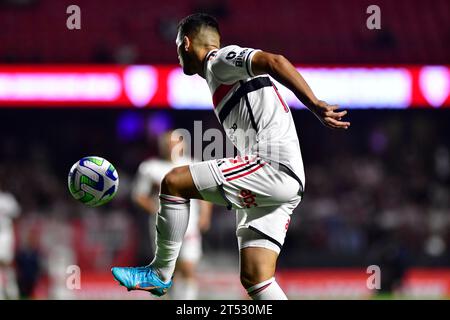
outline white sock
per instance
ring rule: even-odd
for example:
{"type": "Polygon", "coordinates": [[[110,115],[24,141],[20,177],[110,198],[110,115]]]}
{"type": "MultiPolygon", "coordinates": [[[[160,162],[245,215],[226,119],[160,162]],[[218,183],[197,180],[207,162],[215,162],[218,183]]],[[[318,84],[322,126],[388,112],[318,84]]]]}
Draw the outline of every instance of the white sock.
{"type": "Polygon", "coordinates": [[[196,280],[194,279],[189,279],[185,281],[185,290],[184,299],[187,300],[196,300],[198,297],[198,284],[196,280]]]}
{"type": "Polygon", "coordinates": [[[274,277],[253,286],[247,289],[247,292],[253,300],[287,300],[286,295],[277,283],[274,277]]]}
{"type": "Polygon", "coordinates": [[[163,281],[166,282],[170,280],[173,274],[179,253],[189,220],[189,209],[190,207],[189,200],[175,196],[160,194],[160,210],[157,216],[156,231],[156,245],[155,256],[151,264],[155,269],[163,281]]]}
{"type": "Polygon", "coordinates": [[[172,296],[173,300],[196,300],[198,297],[198,285],[196,280],[194,279],[189,279],[179,278],[176,282],[172,291],[172,296]]]}

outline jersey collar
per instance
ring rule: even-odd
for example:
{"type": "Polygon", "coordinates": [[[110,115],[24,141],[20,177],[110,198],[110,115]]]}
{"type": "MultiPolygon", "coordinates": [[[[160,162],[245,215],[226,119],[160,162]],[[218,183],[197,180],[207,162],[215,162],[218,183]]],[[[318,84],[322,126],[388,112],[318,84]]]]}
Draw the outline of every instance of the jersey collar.
{"type": "Polygon", "coordinates": [[[212,57],[219,49],[214,49],[210,51],[209,51],[205,57],[203,61],[203,71],[205,75],[206,78],[206,70],[207,62],[211,56],[212,57]]]}

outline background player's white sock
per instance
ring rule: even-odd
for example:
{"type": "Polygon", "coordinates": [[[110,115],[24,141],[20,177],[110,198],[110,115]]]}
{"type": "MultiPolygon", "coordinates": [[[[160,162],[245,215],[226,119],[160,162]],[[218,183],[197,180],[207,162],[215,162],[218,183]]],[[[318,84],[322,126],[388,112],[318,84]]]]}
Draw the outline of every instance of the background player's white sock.
{"type": "Polygon", "coordinates": [[[196,280],[194,279],[189,279],[179,278],[181,279],[177,279],[176,283],[174,286],[172,292],[171,290],[172,298],[175,300],[196,300],[198,297],[198,285],[196,280]]]}
{"type": "Polygon", "coordinates": [[[0,267],[0,300],[11,299],[19,299],[19,290],[17,284],[14,268],[9,266],[0,267]]]}
{"type": "Polygon", "coordinates": [[[19,289],[17,283],[16,277],[16,273],[13,267],[7,267],[5,271],[6,271],[6,294],[9,300],[10,299],[18,299],[19,297],[19,289]]]}
{"type": "Polygon", "coordinates": [[[160,194],[160,210],[157,216],[156,231],[156,247],[155,256],[150,265],[155,268],[162,280],[166,282],[170,280],[173,274],[179,253],[189,220],[189,200],[179,197],[168,195],[160,194]]]}
{"type": "Polygon", "coordinates": [[[198,297],[198,290],[199,290],[197,281],[194,279],[187,279],[185,282],[185,290],[184,299],[187,300],[196,300],[198,297]]]}
{"type": "Polygon", "coordinates": [[[277,283],[274,277],[253,286],[247,289],[248,295],[254,300],[287,300],[286,295],[277,283]]]}
{"type": "Polygon", "coordinates": [[[5,300],[6,298],[6,276],[3,268],[0,265],[0,300],[5,300]]]}

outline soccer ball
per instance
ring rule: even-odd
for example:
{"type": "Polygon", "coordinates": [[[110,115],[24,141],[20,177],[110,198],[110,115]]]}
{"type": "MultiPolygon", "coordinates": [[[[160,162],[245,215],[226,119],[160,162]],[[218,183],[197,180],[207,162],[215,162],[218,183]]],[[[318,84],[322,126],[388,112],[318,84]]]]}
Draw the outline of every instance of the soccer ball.
{"type": "Polygon", "coordinates": [[[75,163],[70,170],[68,177],[68,185],[71,195],[77,200],[89,206],[94,207],[102,205],[108,202],[114,197],[117,192],[119,184],[119,177],[117,172],[113,165],[108,161],[100,157],[90,156],[89,157],[85,157],[75,163]]]}

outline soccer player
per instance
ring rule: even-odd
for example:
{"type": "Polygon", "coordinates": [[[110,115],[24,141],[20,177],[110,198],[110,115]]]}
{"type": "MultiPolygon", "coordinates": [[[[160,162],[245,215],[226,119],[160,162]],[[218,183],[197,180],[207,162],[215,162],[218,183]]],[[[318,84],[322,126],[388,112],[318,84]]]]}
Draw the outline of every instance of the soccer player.
{"type": "Polygon", "coordinates": [[[277,90],[269,75],[292,91],[301,102],[327,127],[346,130],[351,124],[342,120],[347,111],[338,111],[338,107],[319,100],[293,65],[281,55],[232,45],[221,48],[219,26],[214,18],[205,14],[194,14],[185,18],[179,23],[176,43],[179,60],[185,74],[190,75],[198,74],[206,80],[212,94],[215,113],[226,133],[238,150],[240,157],[205,161],[175,168],[165,175],[161,183],[160,208],[157,218],[157,245],[155,257],[148,266],[135,268],[112,268],[115,279],[130,290],[137,289],[146,290],[158,296],[165,294],[172,284],[171,280],[189,218],[189,199],[202,199],[236,209],[237,225],[236,233],[240,252],[240,280],[251,298],[257,300],[288,299],[274,278],[277,259],[283,244],[292,213],[302,199],[305,185],[305,178],[301,153],[295,125],[289,108],[277,90]]]}
{"type": "MultiPolygon", "coordinates": [[[[153,158],[146,160],[140,164],[132,191],[132,195],[133,201],[150,214],[149,220],[151,240],[154,244],[154,239],[156,219],[156,214],[159,209],[159,202],[158,197],[160,184],[166,173],[175,167],[193,162],[190,159],[173,154],[180,150],[180,142],[176,140],[171,140],[171,132],[167,132],[159,137],[159,154],[160,158],[153,158]]],[[[210,202],[195,200],[190,201],[190,218],[177,263],[175,271],[178,277],[175,285],[171,293],[171,297],[176,300],[195,300],[198,296],[198,286],[195,273],[197,264],[202,255],[201,234],[209,228],[212,205],[210,202]]]]}

